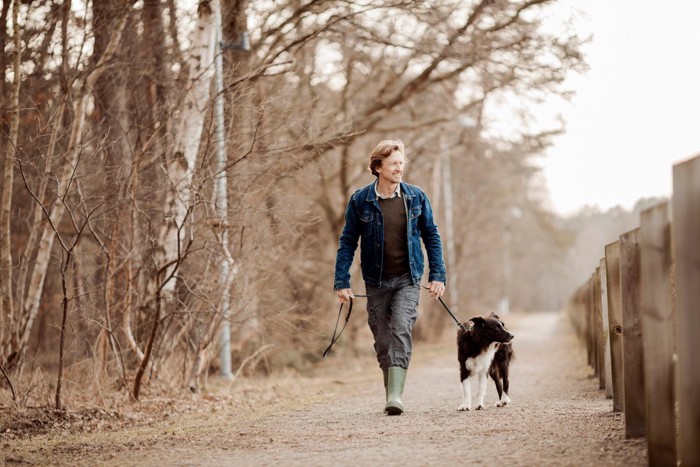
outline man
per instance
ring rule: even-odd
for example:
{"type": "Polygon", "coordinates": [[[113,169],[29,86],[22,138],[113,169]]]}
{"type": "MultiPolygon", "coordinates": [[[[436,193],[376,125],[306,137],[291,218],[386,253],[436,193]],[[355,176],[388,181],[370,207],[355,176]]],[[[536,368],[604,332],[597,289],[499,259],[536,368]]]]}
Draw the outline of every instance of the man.
{"type": "Polygon", "coordinates": [[[420,242],[421,238],[427,252],[429,267],[429,292],[436,299],[444,294],[446,277],[440,236],[433,218],[432,209],[426,194],[418,187],[401,182],[406,162],[403,142],[396,140],[387,140],[379,143],[371,153],[368,168],[377,180],[352,194],[345,215],[346,224],[340,237],[336,261],[334,287],[341,302],[348,302],[353,296],[350,284],[350,269],[358,242],[361,238],[361,269],[368,297],[368,322],[374,337],[374,345],[380,367],[383,371],[386,399],[385,412],[391,415],[400,415],[404,410],[401,399],[412,352],[412,330],[418,316],[417,309],[424,266],[424,260],[420,242]]]}

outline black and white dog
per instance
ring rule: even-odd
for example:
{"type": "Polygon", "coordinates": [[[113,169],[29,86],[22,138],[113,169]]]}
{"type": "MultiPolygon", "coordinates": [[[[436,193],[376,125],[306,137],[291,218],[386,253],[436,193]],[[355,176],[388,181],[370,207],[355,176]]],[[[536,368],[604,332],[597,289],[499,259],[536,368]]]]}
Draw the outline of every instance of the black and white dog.
{"type": "Polygon", "coordinates": [[[515,336],[505,328],[503,321],[494,313],[487,317],[477,316],[462,325],[458,331],[457,339],[458,357],[463,393],[463,401],[457,410],[462,411],[468,411],[472,409],[471,398],[471,381],[475,376],[478,381],[478,385],[476,401],[476,410],[483,410],[488,374],[492,377],[495,383],[499,398],[496,407],[503,407],[511,402],[508,396],[509,382],[508,377],[509,363],[515,357],[510,343],[515,336]]]}

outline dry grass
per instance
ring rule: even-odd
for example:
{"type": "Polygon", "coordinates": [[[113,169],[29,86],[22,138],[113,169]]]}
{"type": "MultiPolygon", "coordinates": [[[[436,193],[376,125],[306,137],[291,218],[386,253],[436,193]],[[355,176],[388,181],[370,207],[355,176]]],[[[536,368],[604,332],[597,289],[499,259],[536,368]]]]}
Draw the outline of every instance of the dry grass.
{"type": "Polygon", "coordinates": [[[215,377],[209,378],[207,387],[199,394],[150,389],[140,402],[132,402],[121,392],[108,399],[96,392],[86,391],[79,397],[73,396],[66,410],[57,411],[49,405],[20,408],[4,400],[0,406],[0,464],[47,463],[65,464],[88,463],[96,457],[106,459],[117,456],[122,452],[142,449],[157,445],[162,448],[186,443],[195,446],[217,437],[217,432],[223,434],[228,427],[227,420],[252,420],[306,406],[330,397],[342,388],[347,391],[347,384],[363,384],[379,375],[374,359],[369,354],[351,359],[328,358],[303,375],[293,370],[285,370],[267,377],[240,378],[232,383],[215,377]]]}

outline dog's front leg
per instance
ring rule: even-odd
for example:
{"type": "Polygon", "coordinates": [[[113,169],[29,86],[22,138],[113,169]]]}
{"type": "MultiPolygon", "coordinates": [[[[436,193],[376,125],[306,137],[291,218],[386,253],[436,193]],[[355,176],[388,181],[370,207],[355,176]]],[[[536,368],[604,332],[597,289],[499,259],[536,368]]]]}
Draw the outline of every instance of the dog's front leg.
{"type": "Polygon", "coordinates": [[[477,393],[476,410],[484,410],[484,400],[488,378],[486,373],[478,373],[478,386],[477,393]]]}
{"type": "Polygon", "coordinates": [[[463,400],[461,404],[458,408],[459,411],[471,411],[471,375],[462,380],[463,400]]]}

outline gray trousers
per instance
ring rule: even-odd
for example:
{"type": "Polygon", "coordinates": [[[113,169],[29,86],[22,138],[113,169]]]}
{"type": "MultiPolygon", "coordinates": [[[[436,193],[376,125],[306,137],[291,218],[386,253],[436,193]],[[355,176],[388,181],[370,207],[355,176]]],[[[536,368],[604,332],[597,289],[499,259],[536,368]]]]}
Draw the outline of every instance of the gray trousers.
{"type": "Polygon", "coordinates": [[[417,307],[419,302],[420,288],[413,283],[410,273],[398,277],[382,280],[382,287],[374,287],[366,284],[366,290],[368,297],[368,323],[374,337],[374,346],[379,364],[382,370],[388,370],[389,367],[396,366],[407,369],[411,360],[412,350],[412,330],[418,316],[417,307]]]}

